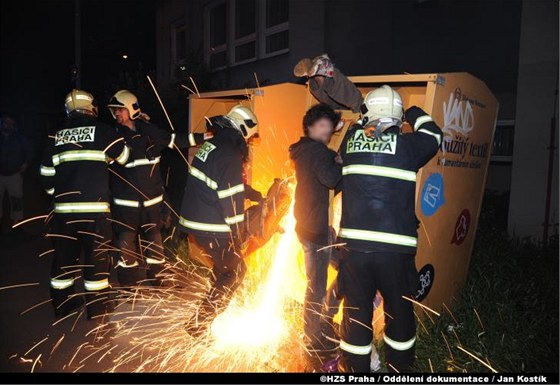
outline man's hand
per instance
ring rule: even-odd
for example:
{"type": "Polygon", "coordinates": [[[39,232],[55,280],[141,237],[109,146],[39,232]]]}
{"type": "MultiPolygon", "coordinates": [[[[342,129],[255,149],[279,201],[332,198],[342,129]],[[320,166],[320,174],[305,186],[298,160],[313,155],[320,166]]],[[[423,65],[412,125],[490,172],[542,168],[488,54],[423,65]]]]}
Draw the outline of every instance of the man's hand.
{"type": "Polygon", "coordinates": [[[422,116],[427,115],[429,115],[427,113],[417,106],[412,106],[406,110],[405,113],[405,120],[414,128],[417,119],[422,116]]]}

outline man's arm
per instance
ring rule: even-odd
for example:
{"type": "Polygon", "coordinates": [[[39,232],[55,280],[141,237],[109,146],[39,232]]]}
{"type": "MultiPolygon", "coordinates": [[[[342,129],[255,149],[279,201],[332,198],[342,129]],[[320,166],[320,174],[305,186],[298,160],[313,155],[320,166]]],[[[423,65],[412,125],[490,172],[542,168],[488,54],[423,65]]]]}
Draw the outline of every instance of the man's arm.
{"type": "Polygon", "coordinates": [[[244,220],[244,203],[245,193],[242,175],[242,162],[240,158],[236,156],[229,156],[223,158],[218,166],[217,189],[217,193],[223,212],[225,221],[230,227],[234,237],[238,237],[241,230],[241,225],[244,220]]]}
{"type": "Polygon", "coordinates": [[[128,161],[130,154],[130,148],[126,144],[124,138],[120,136],[111,130],[108,126],[103,128],[103,126],[98,128],[103,130],[104,136],[104,151],[109,159],[123,165],[128,161]]]}
{"type": "Polygon", "coordinates": [[[414,133],[406,135],[414,139],[414,143],[412,147],[412,151],[415,157],[416,163],[416,167],[419,169],[427,163],[437,154],[443,138],[443,133],[442,131],[428,114],[420,108],[416,106],[411,106],[405,113],[405,118],[414,129],[414,133]]]}
{"type": "Polygon", "coordinates": [[[180,149],[187,149],[201,144],[208,139],[208,135],[204,133],[175,132],[171,133],[152,124],[146,124],[143,128],[144,133],[151,138],[160,153],[165,147],[167,147],[172,149],[176,147],[180,149]]]}
{"type": "Polygon", "coordinates": [[[40,168],[40,178],[44,188],[47,194],[53,196],[55,191],[54,186],[54,181],[56,173],[56,170],[53,164],[52,157],[53,150],[54,146],[54,139],[49,138],[40,168]]]}
{"type": "Polygon", "coordinates": [[[322,184],[331,189],[335,187],[342,177],[342,165],[335,162],[336,154],[325,148],[318,152],[316,157],[314,157],[312,165],[314,171],[321,184],[322,184]]]}
{"type": "Polygon", "coordinates": [[[253,202],[257,202],[258,203],[262,202],[264,199],[261,193],[253,188],[253,187],[247,184],[244,184],[245,196],[245,198],[253,202]]]}

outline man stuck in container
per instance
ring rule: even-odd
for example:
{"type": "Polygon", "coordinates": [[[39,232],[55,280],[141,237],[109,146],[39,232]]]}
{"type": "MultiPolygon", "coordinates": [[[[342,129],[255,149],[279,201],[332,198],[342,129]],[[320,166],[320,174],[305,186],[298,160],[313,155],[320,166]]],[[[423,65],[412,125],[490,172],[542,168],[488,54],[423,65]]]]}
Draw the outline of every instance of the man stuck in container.
{"type": "Polygon", "coordinates": [[[338,364],[339,370],[347,372],[366,372],[370,370],[373,341],[372,321],[373,301],[378,289],[383,297],[386,325],[384,333],[386,363],[390,371],[410,371],[413,363],[416,337],[416,328],[412,302],[402,297],[412,297],[418,287],[418,278],[415,265],[418,221],[415,214],[416,173],[437,154],[443,136],[441,130],[423,110],[415,106],[410,107],[403,116],[403,104],[400,95],[387,84],[370,92],[363,99],[358,89],[333,66],[326,54],[312,60],[304,59],[293,69],[297,75],[310,77],[310,89],[319,100],[332,104],[345,106],[361,113],[361,119],[349,129],[341,145],[343,163],[342,216],[339,237],[346,245],[339,272],[339,287],[344,299],[344,308],[340,342],[341,358],[338,364]],[[400,131],[405,118],[415,132],[406,135],[400,131]]]}
{"type": "Polygon", "coordinates": [[[54,251],[50,283],[52,303],[57,317],[63,317],[82,305],[84,295],[75,293],[76,270],[82,251],[84,255],[83,273],[87,313],[88,317],[101,321],[109,310],[108,301],[110,258],[109,253],[112,237],[111,224],[108,220],[110,213],[109,190],[109,163],[114,161],[125,165],[129,155],[129,150],[122,137],[117,136],[112,128],[97,121],[97,107],[92,95],[82,90],[74,90],[66,96],[65,106],[68,119],[66,127],[57,131],[50,140],[40,170],[41,178],[47,193],[54,197],[54,210],[49,237],[53,243],[54,251]]]}
{"type": "Polygon", "coordinates": [[[202,143],[205,134],[171,133],[149,122],[149,116],[142,112],[136,96],[128,90],[120,90],[111,99],[107,107],[116,121],[116,130],[126,141],[131,150],[131,156],[124,166],[115,165],[111,177],[111,188],[113,195],[113,213],[116,244],[120,254],[117,263],[117,271],[119,283],[124,286],[134,286],[145,279],[154,286],[159,286],[162,282],[161,274],[166,262],[164,254],[161,232],[164,195],[164,188],[159,166],[162,151],[167,147],[187,148],[202,143]]]}
{"type": "MultiPolygon", "coordinates": [[[[331,245],[335,240],[329,222],[330,191],[334,189],[342,178],[342,161],[335,151],[330,150],[327,145],[340,122],[340,114],[326,104],[318,104],[308,110],[303,119],[303,128],[304,136],[297,142],[290,146],[290,156],[295,166],[297,185],[296,184],[294,213],[296,220],[296,231],[304,252],[307,281],[304,304],[304,320],[305,346],[311,357],[321,356],[336,349],[334,334],[330,332],[332,320],[323,314],[327,309],[327,272],[332,253],[331,245]]],[[[330,297],[337,294],[329,290],[330,297]]]]}
{"type": "Polygon", "coordinates": [[[245,196],[243,176],[243,163],[248,157],[248,143],[257,133],[257,118],[249,108],[238,104],[230,110],[227,115],[211,117],[207,123],[207,129],[214,134],[213,138],[205,142],[194,156],[188,178],[179,221],[183,231],[193,236],[194,240],[213,261],[212,277],[212,285],[192,319],[187,324],[187,331],[194,337],[201,335],[218,313],[225,310],[234,292],[241,283],[246,272],[246,268],[241,250],[241,237],[244,219],[244,202],[245,196]]]}

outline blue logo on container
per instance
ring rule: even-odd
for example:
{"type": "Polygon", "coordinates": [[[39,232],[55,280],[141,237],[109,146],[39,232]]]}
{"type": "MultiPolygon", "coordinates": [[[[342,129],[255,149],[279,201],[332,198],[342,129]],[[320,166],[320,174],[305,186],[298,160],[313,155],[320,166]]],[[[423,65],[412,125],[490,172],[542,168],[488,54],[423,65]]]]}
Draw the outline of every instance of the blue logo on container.
{"type": "Polygon", "coordinates": [[[424,184],[421,194],[421,209],[422,213],[426,216],[430,216],[434,214],[444,203],[444,187],[442,175],[438,173],[434,173],[428,177],[424,184]]]}

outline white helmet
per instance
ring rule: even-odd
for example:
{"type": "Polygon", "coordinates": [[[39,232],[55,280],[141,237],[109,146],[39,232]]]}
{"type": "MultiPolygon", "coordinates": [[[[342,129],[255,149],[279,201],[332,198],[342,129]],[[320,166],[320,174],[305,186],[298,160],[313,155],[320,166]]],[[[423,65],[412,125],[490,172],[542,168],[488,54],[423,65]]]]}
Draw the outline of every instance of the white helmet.
{"type": "Polygon", "coordinates": [[[226,116],[233,124],[234,128],[240,132],[246,141],[255,136],[258,132],[258,121],[256,116],[250,108],[240,105],[236,105],[230,110],[226,116]]]}
{"type": "Polygon", "coordinates": [[[387,85],[384,85],[371,91],[365,96],[364,101],[361,107],[362,121],[362,126],[375,125],[380,124],[386,128],[392,125],[396,125],[401,126],[403,118],[403,105],[401,97],[394,89],[387,85]]]}
{"type": "Polygon", "coordinates": [[[78,113],[90,115],[97,117],[98,115],[98,110],[96,102],[93,95],[83,90],[74,89],[65,97],[65,107],[66,113],[68,117],[74,113],[78,113]]]}
{"type": "Polygon", "coordinates": [[[141,113],[140,107],[138,102],[138,98],[131,92],[127,90],[121,90],[116,93],[113,96],[110,100],[107,106],[112,114],[113,118],[117,119],[116,118],[113,108],[125,108],[128,110],[131,121],[140,117],[141,113]]]}

